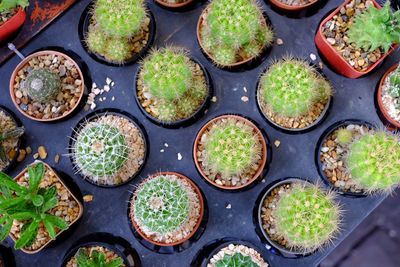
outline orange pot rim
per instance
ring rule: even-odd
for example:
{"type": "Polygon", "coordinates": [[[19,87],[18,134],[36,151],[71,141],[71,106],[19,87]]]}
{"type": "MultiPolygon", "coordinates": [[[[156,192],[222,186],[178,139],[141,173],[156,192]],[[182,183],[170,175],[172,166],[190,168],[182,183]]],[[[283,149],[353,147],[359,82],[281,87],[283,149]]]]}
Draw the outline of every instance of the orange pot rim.
{"type": "Polygon", "coordinates": [[[396,65],[391,66],[385,73],[381,79],[380,82],[377,93],[377,100],[378,106],[382,114],[388,122],[397,128],[400,128],[400,122],[397,121],[392,118],[386,109],[382,101],[382,94],[383,86],[387,77],[395,71],[398,66],[398,64],[394,64],[396,65]]]}

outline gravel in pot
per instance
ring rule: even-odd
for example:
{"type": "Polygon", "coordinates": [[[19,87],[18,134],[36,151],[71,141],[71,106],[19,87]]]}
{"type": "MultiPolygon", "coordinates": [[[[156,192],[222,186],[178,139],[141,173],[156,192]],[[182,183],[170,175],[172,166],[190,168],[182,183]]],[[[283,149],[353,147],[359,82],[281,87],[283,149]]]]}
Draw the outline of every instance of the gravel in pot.
{"type": "Polygon", "coordinates": [[[235,190],[243,188],[249,185],[259,178],[266,164],[267,156],[267,149],[266,142],[262,133],[253,123],[243,117],[234,115],[223,115],[211,120],[202,127],[197,136],[194,144],[193,155],[196,166],[198,170],[205,180],[218,188],[230,190],[235,190]]]}
{"type": "Polygon", "coordinates": [[[257,101],[260,109],[265,118],[273,125],[287,131],[300,131],[309,129],[319,123],[326,114],[333,94],[333,89],[331,85],[317,70],[304,60],[291,58],[285,58],[275,62],[261,75],[257,90],[257,101]]]}

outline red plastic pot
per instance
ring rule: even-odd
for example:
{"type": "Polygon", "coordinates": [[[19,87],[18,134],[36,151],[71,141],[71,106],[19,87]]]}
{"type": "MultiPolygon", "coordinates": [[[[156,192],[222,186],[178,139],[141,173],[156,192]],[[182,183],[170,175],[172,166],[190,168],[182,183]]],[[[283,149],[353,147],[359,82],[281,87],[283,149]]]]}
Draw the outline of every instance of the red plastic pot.
{"type": "Polygon", "coordinates": [[[315,4],[321,0],[314,0],[309,3],[304,5],[294,6],[282,3],[280,0],[269,0],[270,4],[274,6],[278,9],[285,12],[299,12],[306,9],[315,4]]]}
{"type": "MultiPolygon", "coordinates": [[[[347,0],[341,5],[333,12],[323,20],[319,26],[317,33],[315,37],[315,43],[320,52],[329,62],[333,69],[344,76],[350,78],[357,78],[362,76],[370,72],[378,66],[394,49],[395,45],[391,46],[393,47],[377,61],[373,64],[369,66],[367,70],[362,72],[354,69],[336,50],[327,40],[323,34],[323,26],[334,16],[339,13],[341,8],[344,7],[353,0],[347,0]]],[[[382,8],[375,0],[371,0],[376,8],[380,9],[382,8]]]]}
{"type": "Polygon", "coordinates": [[[23,8],[19,8],[18,12],[10,19],[0,26],[0,43],[5,41],[21,28],[25,21],[26,17],[26,13],[23,8]]]}

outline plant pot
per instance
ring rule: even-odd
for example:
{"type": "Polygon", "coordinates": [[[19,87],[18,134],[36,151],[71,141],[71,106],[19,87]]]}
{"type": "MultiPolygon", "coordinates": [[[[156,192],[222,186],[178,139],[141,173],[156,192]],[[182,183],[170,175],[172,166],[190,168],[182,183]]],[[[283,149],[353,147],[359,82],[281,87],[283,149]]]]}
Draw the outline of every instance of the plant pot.
{"type": "MultiPolygon", "coordinates": [[[[68,227],[67,229],[63,231],[59,231],[56,236],[56,239],[61,234],[66,231],[82,217],[83,213],[83,206],[79,200],[66,185],[57,173],[50,166],[45,163],[43,163],[46,169],[54,173],[54,174],[61,186],[60,188],[62,187],[67,190],[67,191],[70,195],[71,201],[77,202],[76,203],[79,209],[79,213],[73,221],[69,222],[68,227]]],[[[39,252],[49,245],[53,240],[49,239],[46,243],[37,249],[33,250],[29,250],[25,248],[21,248],[21,251],[28,254],[34,254],[39,252]]],[[[15,177],[17,181],[26,174],[28,170],[28,166],[19,174],[15,177]]],[[[13,234],[14,233],[10,233],[10,237],[14,242],[15,244],[16,239],[13,234]]],[[[33,163],[29,166],[36,164],[41,161],[37,161],[33,163]]]]}
{"type": "Polygon", "coordinates": [[[381,115],[383,116],[383,120],[384,122],[391,130],[400,129],[400,122],[392,118],[385,107],[383,102],[382,100],[382,96],[383,86],[385,82],[389,75],[397,69],[398,65],[399,64],[395,64],[384,74],[380,81],[376,96],[377,101],[379,110],[381,115]]]}
{"type": "Polygon", "coordinates": [[[156,32],[156,27],[155,18],[152,12],[148,8],[147,11],[148,15],[150,19],[149,30],[149,38],[146,44],[139,53],[134,54],[128,59],[121,63],[112,62],[104,57],[104,56],[90,50],[87,46],[84,40],[89,28],[90,22],[92,16],[92,12],[94,8],[95,1],[91,1],[84,10],[80,18],[78,31],[81,44],[84,49],[89,55],[93,59],[98,62],[104,64],[111,66],[118,67],[133,64],[140,59],[143,58],[152,45],[154,41],[156,32]]]}
{"type": "Polygon", "coordinates": [[[313,0],[309,3],[304,5],[295,6],[286,4],[278,0],[269,0],[269,3],[276,8],[281,11],[286,12],[290,12],[294,13],[295,12],[299,12],[309,8],[310,7],[318,3],[318,1],[322,1],[320,0],[313,0]]]}
{"type": "Polygon", "coordinates": [[[2,43],[17,32],[22,26],[24,23],[26,19],[26,13],[24,9],[20,7],[15,15],[7,21],[1,25],[0,26],[0,43],[2,43]]]}
{"type": "Polygon", "coordinates": [[[160,0],[155,0],[156,3],[161,6],[168,9],[177,10],[183,9],[188,7],[194,4],[196,0],[188,0],[181,3],[168,3],[164,1],[160,0]]]}
{"type": "Polygon", "coordinates": [[[3,245],[0,245],[0,266],[3,267],[14,267],[16,266],[15,261],[15,257],[14,257],[12,249],[3,245]]]}
{"type": "Polygon", "coordinates": [[[203,72],[208,90],[208,94],[204,100],[203,104],[198,108],[196,112],[191,115],[190,117],[173,122],[164,122],[155,117],[145,110],[138,96],[138,88],[137,84],[142,68],[140,67],[136,73],[135,78],[135,99],[137,104],[139,108],[143,114],[147,118],[152,122],[162,127],[169,128],[176,128],[188,126],[196,121],[203,116],[210,103],[211,98],[213,94],[213,86],[211,78],[207,70],[200,62],[193,58],[190,58],[193,62],[199,65],[203,72]]]}
{"type": "MultiPolygon", "coordinates": [[[[331,67],[337,72],[346,77],[351,78],[357,78],[367,74],[373,70],[379,65],[380,65],[387,56],[394,51],[395,45],[392,46],[392,48],[373,64],[368,67],[367,70],[362,72],[355,69],[345,60],[327,40],[323,34],[323,28],[326,23],[334,16],[339,13],[341,8],[345,6],[353,0],[347,0],[323,20],[320,24],[317,31],[315,38],[315,43],[320,52],[323,56],[329,62],[331,67]]],[[[374,0],[372,0],[375,7],[381,9],[382,7],[374,0]]]]}
{"type": "Polygon", "coordinates": [[[370,129],[373,129],[375,127],[370,123],[365,121],[352,119],[349,120],[345,120],[337,122],[327,128],[321,136],[316,146],[315,158],[315,162],[317,166],[318,172],[324,183],[339,194],[349,197],[364,197],[368,195],[362,191],[357,192],[345,191],[333,185],[329,178],[325,174],[323,169],[323,165],[321,161],[321,150],[326,139],[336,130],[342,127],[345,127],[349,125],[357,125],[366,126],[370,129]]]}
{"type": "MultiPolygon", "coordinates": [[[[21,143],[22,137],[20,137],[18,141],[16,148],[15,146],[16,153],[12,160],[9,163],[3,170],[0,170],[6,173],[15,166],[18,156],[19,151],[21,147],[21,143]]],[[[4,112],[7,116],[11,118],[17,127],[21,127],[22,125],[21,121],[17,118],[13,112],[12,112],[7,108],[1,105],[0,106],[0,111],[4,112]]]]}
{"type": "Polygon", "coordinates": [[[205,202],[202,194],[200,190],[196,184],[192,180],[185,176],[181,174],[174,172],[161,172],[149,176],[149,177],[142,182],[143,183],[155,177],[163,175],[172,175],[178,178],[187,182],[191,187],[198,197],[199,201],[200,208],[199,213],[200,214],[197,220],[196,224],[191,232],[187,236],[180,240],[175,242],[167,243],[160,242],[153,240],[149,237],[142,231],[137,223],[134,218],[132,203],[136,198],[135,191],[133,194],[130,202],[129,203],[129,207],[128,212],[129,220],[134,229],[139,235],[142,238],[146,241],[156,246],[163,247],[174,247],[182,244],[191,239],[195,235],[199,228],[202,223],[205,212],[205,202]]]}
{"type": "Polygon", "coordinates": [[[107,109],[101,109],[91,113],[81,119],[77,124],[71,134],[68,151],[69,151],[70,160],[74,168],[82,179],[94,185],[104,188],[114,188],[125,185],[130,182],[139,175],[146,163],[147,157],[148,157],[149,145],[148,137],[146,131],[137,119],[127,112],[121,110],[119,109],[109,108],[107,109]],[[74,159],[73,155],[74,153],[73,149],[79,133],[82,128],[83,127],[92,121],[100,118],[107,115],[114,115],[127,120],[131,124],[137,128],[141,135],[144,143],[144,151],[143,162],[137,170],[131,177],[124,181],[118,184],[113,185],[109,184],[100,184],[88,178],[83,175],[74,159]]]}
{"type": "MultiPolygon", "coordinates": [[[[57,51],[47,50],[36,52],[27,57],[19,63],[12,73],[9,85],[9,90],[11,98],[15,106],[21,114],[30,119],[35,121],[44,122],[52,122],[62,120],[72,114],[78,107],[84,95],[85,89],[85,79],[79,66],[74,60],[65,54],[57,51]],[[75,99],[75,103],[73,107],[71,107],[58,116],[54,117],[44,118],[42,113],[42,117],[38,117],[30,114],[21,107],[25,107],[28,111],[29,101],[28,104],[24,104],[22,100],[17,97],[16,92],[21,90],[14,89],[14,86],[20,88],[20,83],[19,72],[24,70],[32,59],[37,58],[43,56],[49,56],[49,55],[63,58],[72,64],[71,69],[74,68],[78,72],[79,79],[74,79],[81,81],[80,85],[74,85],[76,90],[79,89],[79,97],[75,93],[72,99],[75,99]],[[16,82],[17,77],[18,81],[16,82]]],[[[67,105],[71,102],[63,99],[64,103],[63,104],[67,105]]],[[[27,96],[26,99],[30,99],[27,96]]],[[[21,92],[22,97],[26,97],[22,95],[21,92]]]]}

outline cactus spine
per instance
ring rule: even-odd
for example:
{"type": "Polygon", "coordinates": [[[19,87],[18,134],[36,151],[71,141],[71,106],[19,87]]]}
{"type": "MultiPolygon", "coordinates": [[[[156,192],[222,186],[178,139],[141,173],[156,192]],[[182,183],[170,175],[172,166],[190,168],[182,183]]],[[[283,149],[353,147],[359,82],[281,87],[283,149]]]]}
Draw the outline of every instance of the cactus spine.
{"type": "Polygon", "coordinates": [[[61,90],[61,82],[59,76],[51,71],[45,68],[41,68],[39,69],[35,69],[31,71],[26,80],[25,88],[30,98],[34,101],[42,103],[46,103],[54,99],[61,90]]]}

